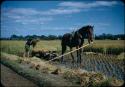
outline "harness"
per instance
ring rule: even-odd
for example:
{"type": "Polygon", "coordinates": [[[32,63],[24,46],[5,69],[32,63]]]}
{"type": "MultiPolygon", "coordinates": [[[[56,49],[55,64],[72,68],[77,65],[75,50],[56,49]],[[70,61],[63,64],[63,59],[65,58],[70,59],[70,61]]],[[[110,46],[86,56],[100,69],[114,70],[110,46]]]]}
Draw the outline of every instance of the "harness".
{"type": "Polygon", "coordinates": [[[82,38],[82,36],[77,30],[76,32],[74,31],[72,33],[71,32],[72,38],[77,37],[82,38]],[[76,35],[77,35],[77,36],[76,37],[76,35]]]}

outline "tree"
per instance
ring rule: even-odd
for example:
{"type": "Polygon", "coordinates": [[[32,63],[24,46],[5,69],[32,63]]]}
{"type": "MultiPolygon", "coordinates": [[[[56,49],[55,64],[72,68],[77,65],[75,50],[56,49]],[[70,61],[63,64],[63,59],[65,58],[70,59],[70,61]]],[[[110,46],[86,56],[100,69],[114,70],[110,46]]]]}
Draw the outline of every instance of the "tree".
{"type": "Polygon", "coordinates": [[[11,35],[10,39],[15,40],[19,39],[18,38],[18,36],[14,34],[15,35],[11,35]]]}

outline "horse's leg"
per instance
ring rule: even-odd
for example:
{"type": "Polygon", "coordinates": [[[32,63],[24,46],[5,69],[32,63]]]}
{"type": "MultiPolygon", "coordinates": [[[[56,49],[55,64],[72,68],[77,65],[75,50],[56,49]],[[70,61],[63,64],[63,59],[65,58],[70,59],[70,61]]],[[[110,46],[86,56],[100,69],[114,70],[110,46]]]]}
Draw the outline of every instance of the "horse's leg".
{"type": "MultiPolygon", "coordinates": [[[[77,49],[77,67],[78,67],[79,55],[79,51],[77,49]]],[[[75,48],[78,49],[78,46],[75,48]]]]}
{"type": "Polygon", "coordinates": [[[82,49],[79,49],[79,55],[80,61],[79,61],[81,65],[81,57],[82,49]]]}
{"type": "MultiPolygon", "coordinates": [[[[80,58],[80,66],[82,69],[82,61],[81,57],[83,50],[82,48],[78,50],[80,51],[79,52],[80,56],[79,54],[80,58]]],[[[82,47],[82,43],[80,46],[81,47],[82,47]]]]}
{"type": "MultiPolygon", "coordinates": [[[[77,62],[78,64],[80,60],[78,59],[80,59],[79,56],[80,58],[79,54],[79,50],[77,50],[77,62]]],[[[78,49],[80,47],[78,46],[75,48],[78,49]]]]}
{"type": "MultiPolygon", "coordinates": [[[[65,53],[66,49],[66,45],[62,45],[62,55],[65,53]]],[[[61,62],[63,62],[63,55],[61,58],[61,62]]]]}
{"type": "MultiPolygon", "coordinates": [[[[75,60],[74,61],[74,57],[72,53],[71,52],[72,62],[73,64],[75,60]]],[[[70,51],[72,51],[72,48],[70,46],[70,51]]]]}
{"type": "Polygon", "coordinates": [[[30,52],[28,50],[27,55],[28,59],[29,58],[30,52]]]}
{"type": "MultiPolygon", "coordinates": [[[[78,49],[80,50],[77,50],[77,64],[79,68],[81,65],[81,57],[82,49],[78,49]]],[[[77,49],[81,47],[82,46],[78,46],[76,47],[77,49]]]]}
{"type": "Polygon", "coordinates": [[[26,52],[24,52],[23,55],[23,57],[26,57],[26,52]]]}
{"type": "MultiPolygon", "coordinates": [[[[84,43],[84,40],[81,40],[80,48],[84,43]]],[[[81,54],[84,50],[84,48],[81,48],[81,54]]]]}

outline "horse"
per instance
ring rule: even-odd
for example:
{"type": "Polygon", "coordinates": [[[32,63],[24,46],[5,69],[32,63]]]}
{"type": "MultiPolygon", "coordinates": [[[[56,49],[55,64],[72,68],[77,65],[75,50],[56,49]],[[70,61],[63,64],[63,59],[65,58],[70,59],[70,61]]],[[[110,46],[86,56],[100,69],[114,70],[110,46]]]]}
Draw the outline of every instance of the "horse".
{"type": "MultiPolygon", "coordinates": [[[[73,33],[67,33],[62,36],[61,44],[62,48],[62,55],[65,53],[67,46],[71,49],[69,50],[72,51],[72,48],[75,47],[76,47],[77,50],[79,48],[83,45],[84,41],[84,40],[87,36],[89,44],[91,43],[89,42],[93,42],[93,28],[94,26],[87,25],[85,26],[84,26],[79,29],[72,34],[73,33]]],[[[81,65],[81,55],[82,49],[78,50],[77,51],[77,63],[80,63],[81,65]]],[[[71,52],[72,62],[73,64],[74,62],[74,57],[72,53],[71,52]]],[[[61,62],[63,62],[63,55],[61,58],[61,62]]]]}
{"type": "Polygon", "coordinates": [[[33,48],[33,50],[36,45],[38,41],[39,43],[39,39],[38,38],[36,39],[29,38],[29,40],[28,38],[25,44],[25,48],[24,57],[27,55],[28,58],[31,50],[31,45],[33,48]]]}

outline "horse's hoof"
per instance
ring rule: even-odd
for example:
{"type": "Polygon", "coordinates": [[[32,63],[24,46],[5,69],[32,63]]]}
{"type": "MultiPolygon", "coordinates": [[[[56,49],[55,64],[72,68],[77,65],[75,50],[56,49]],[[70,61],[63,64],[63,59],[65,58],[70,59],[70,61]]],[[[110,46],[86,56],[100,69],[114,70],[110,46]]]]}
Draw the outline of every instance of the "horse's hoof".
{"type": "Polygon", "coordinates": [[[61,60],[60,62],[62,65],[64,61],[61,60]]]}
{"type": "Polygon", "coordinates": [[[73,65],[75,62],[76,61],[72,61],[73,65]]]}
{"type": "Polygon", "coordinates": [[[84,65],[80,64],[80,68],[84,67],[82,66],[84,65]]]}

